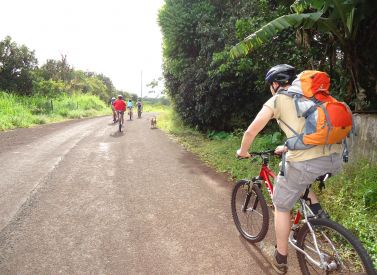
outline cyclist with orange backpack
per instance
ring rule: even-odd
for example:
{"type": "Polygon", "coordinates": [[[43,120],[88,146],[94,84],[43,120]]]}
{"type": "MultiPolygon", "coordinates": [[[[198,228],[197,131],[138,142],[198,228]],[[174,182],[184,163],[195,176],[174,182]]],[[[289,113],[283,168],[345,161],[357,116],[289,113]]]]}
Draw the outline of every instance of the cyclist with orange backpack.
{"type": "MultiPolygon", "coordinates": [[[[279,146],[275,149],[275,154],[283,154],[282,168],[274,188],[273,201],[275,208],[275,223],[276,245],[275,253],[272,265],[279,274],[283,274],[287,272],[288,239],[291,228],[290,212],[296,202],[305,190],[317,177],[327,173],[336,173],[340,170],[342,162],[341,154],[342,150],[341,140],[344,133],[349,133],[350,127],[339,137],[340,141],[333,138],[333,133],[337,128],[337,122],[330,127],[324,127],[310,124],[308,117],[312,112],[318,112],[322,109],[326,110],[325,119],[330,117],[329,113],[332,112],[333,106],[328,111],[321,100],[312,97],[313,102],[307,101],[306,96],[302,95],[304,90],[311,89],[316,93],[323,92],[324,100],[331,100],[324,96],[328,91],[329,81],[326,87],[326,77],[321,72],[313,71],[307,71],[307,79],[305,73],[300,74],[301,78],[295,79],[295,68],[286,64],[282,64],[272,67],[267,73],[265,79],[273,96],[265,103],[260,111],[243,135],[241,146],[236,154],[240,157],[250,157],[248,151],[258,133],[265,127],[269,120],[276,119],[281,129],[287,136],[287,141],[285,145],[279,146]],[[316,139],[320,140],[318,132],[321,128],[336,129],[332,132],[328,131],[324,139],[332,143],[319,142],[315,144],[316,139]],[[303,117],[298,112],[298,108],[302,105],[308,106],[303,117]],[[309,142],[307,137],[310,133],[309,128],[316,134],[309,142]],[[320,78],[317,83],[311,83],[316,77],[320,78]],[[291,85],[294,79],[296,85],[291,85]]],[[[313,192],[310,190],[309,197],[311,201],[311,209],[315,215],[326,216],[313,192]]],[[[349,116],[345,122],[349,127],[349,116]]],[[[327,123],[331,126],[330,119],[330,118],[327,123]]]]}

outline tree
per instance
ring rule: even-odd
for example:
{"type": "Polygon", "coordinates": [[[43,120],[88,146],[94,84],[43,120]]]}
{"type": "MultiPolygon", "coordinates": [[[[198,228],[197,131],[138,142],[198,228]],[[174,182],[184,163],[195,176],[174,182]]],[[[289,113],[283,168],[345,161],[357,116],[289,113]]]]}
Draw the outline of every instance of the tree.
{"type": "Polygon", "coordinates": [[[67,56],[65,55],[61,55],[61,60],[55,60],[51,59],[47,60],[45,64],[40,68],[41,74],[45,80],[53,80],[62,81],[66,83],[69,83],[73,78],[73,73],[74,69],[70,66],[67,60],[67,56]]]}
{"type": "Polygon", "coordinates": [[[175,109],[186,123],[203,131],[212,130],[232,130],[238,128],[244,128],[253,118],[270,95],[263,81],[265,73],[272,64],[293,62],[297,67],[303,67],[307,62],[309,54],[294,46],[294,42],[291,38],[294,32],[288,30],[278,39],[279,43],[269,43],[267,48],[257,50],[253,59],[247,58],[231,59],[229,53],[230,47],[254,28],[259,27],[276,17],[288,12],[288,7],[285,0],[275,0],[272,9],[270,1],[228,0],[221,1],[215,0],[167,0],[165,5],[159,13],[159,22],[163,35],[163,50],[164,62],[163,66],[166,89],[174,104],[175,109]]]}
{"type": "MultiPolygon", "coordinates": [[[[373,79],[376,84],[376,67],[377,55],[371,49],[375,43],[366,44],[362,42],[371,41],[376,41],[376,37],[374,29],[376,26],[376,19],[375,14],[377,10],[376,5],[373,1],[362,0],[358,1],[354,0],[298,0],[291,6],[294,14],[285,15],[273,20],[248,36],[242,41],[233,47],[230,54],[234,57],[242,56],[274,39],[278,33],[291,28],[304,30],[302,33],[311,35],[311,40],[321,40],[325,37],[326,41],[321,41],[326,44],[331,50],[329,55],[329,60],[340,59],[344,61],[344,65],[351,76],[353,93],[351,94],[350,99],[355,101],[355,109],[365,108],[366,91],[360,84],[360,78],[362,74],[369,74],[368,78],[373,79]],[[368,71],[361,69],[366,64],[371,64],[372,70],[368,71]],[[365,49],[369,49],[370,56],[365,58],[365,49]],[[366,32],[361,30],[366,27],[370,30],[366,32]]],[[[308,43],[308,39],[303,39],[300,41],[308,43]]]]}
{"type": "Polygon", "coordinates": [[[104,83],[107,88],[107,90],[109,97],[117,92],[110,78],[102,74],[96,74],[96,77],[104,83]]]}
{"type": "Polygon", "coordinates": [[[158,86],[158,80],[153,79],[153,80],[145,86],[149,87],[153,89],[158,86]]]}
{"type": "Polygon", "coordinates": [[[9,35],[4,40],[0,42],[0,89],[16,92],[20,94],[32,94],[32,81],[31,72],[37,65],[37,60],[34,54],[34,51],[30,51],[25,45],[18,46],[15,42],[14,43],[9,35]]]}

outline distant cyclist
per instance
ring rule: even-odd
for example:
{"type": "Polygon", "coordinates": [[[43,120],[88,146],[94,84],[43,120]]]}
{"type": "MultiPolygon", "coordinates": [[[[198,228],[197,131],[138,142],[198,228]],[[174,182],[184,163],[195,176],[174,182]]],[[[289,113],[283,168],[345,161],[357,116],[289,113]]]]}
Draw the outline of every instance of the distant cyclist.
{"type": "Polygon", "coordinates": [[[110,101],[109,102],[110,105],[112,110],[113,116],[113,122],[115,123],[117,122],[115,109],[114,107],[114,103],[116,99],[115,97],[112,97],[110,101]]]}
{"type": "Polygon", "coordinates": [[[117,118],[118,120],[121,119],[121,123],[123,126],[124,122],[124,112],[126,108],[126,104],[123,99],[123,97],[122,95],[118,95],[118,99],[114,101],[114,103],[113,105],[115,110],[117,114],[117,118]]]}
{"type": "Polygon", "coordinates": [[[132,117],[133,107],[133,103],[131,99],[129,99],[127,103],[127,108],[129,113],[130,119],[131,121],[132,117]]]}
{"type": "Polygon", "coordinates": [[[140,100],[141,99],[139,99],[136,104],[137,105],[138,113],[138,118],[141,118],[142,108],[142,104],[140,100]]]}

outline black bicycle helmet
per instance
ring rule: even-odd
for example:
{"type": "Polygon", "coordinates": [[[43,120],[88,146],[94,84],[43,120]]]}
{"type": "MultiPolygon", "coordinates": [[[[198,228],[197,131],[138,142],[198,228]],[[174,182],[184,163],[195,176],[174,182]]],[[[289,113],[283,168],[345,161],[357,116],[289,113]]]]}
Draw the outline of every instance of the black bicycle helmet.
{"type": "Polygon", "coordinates": [[[273,82],[277,82],[281,85],[291,84],[295,76],[295,69],[294,67],[287,64],[280,64],[271,68],[267,73],[265,79],[265,81],[271,85],[273,82]]]}

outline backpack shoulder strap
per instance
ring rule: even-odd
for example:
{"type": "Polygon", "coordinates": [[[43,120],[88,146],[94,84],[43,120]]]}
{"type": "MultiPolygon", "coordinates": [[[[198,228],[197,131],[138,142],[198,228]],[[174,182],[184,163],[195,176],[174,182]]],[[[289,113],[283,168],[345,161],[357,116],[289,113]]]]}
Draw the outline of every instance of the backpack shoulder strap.
{"type": "Polygon", "coordinates": [[[295,130],[282,120],[280,119],[277,120],[281,122],[282,122],[294,135],[299,136],[301,135],[295,131],[295,130]]]}
{"type": "Polygon", "coordinates": [[[277,94],[281,94],[291,97],[293,97],[295,93],[289,92],[290,91],[283,89],[279,89],[281,90],[278,90],[277,94]]]}

